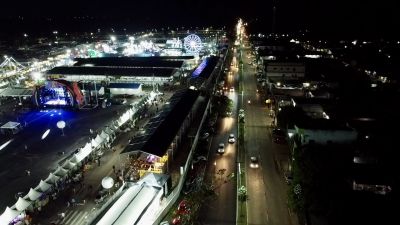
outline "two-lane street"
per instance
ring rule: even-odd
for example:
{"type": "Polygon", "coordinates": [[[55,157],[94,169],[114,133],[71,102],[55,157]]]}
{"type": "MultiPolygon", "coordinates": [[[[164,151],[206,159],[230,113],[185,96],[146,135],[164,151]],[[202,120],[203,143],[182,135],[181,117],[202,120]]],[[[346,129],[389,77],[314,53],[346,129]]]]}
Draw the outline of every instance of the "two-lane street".
{"type": "MultiPolygon", "coordinates": [[[[255,225],[264,225],[269,224],[280,225],[286,225],[295,224],[289,213],[287,206],[287,186],[283,181],[283,174],[276,160],[276,155],[279,155],[281,151],[288,151],[287,146],[279,146],[271,141],[270,128],[271,119],[268,115],[268,109],[265,103],[265,98],[260,95],[257,90],[257,81],[255,75],[256,71],[254,66],[250,65],[252,58],[243,57],[243,92],[245,116],[245,137],[246,165],[248,194],[249,198],[247,206],[248,220],[248,224],[255,225]],[[250,168],[250,157],[256,156],[259,160],[259,168],[250,168]]],[[[249,49],[244,49],[243,56],[247,56],[250,52],[249,49]]]]}
{"type": "MultiPolygon", "coordinates": [[[[218,196],[216,200],[203,206],[200,213],[199,220],[204,224],[232,225],[236,223],[236,179],[230,179],[228,182],[226,177],[233,173],[236,173],[236,165],[237,143],[228,143],[229,134],[234,134],[237,138],[237,109],[238,95],[236,91],[231,91],[227,89],[224,94],[233,101],[232,115],[218,119],[216,133],[212,138],[209,152],[209,156],[206,170],[206,174],[208,181],[212,182],[216,189],[215,189],[218,196]],[[225,151],[222,155],[217,153],[218,146],[221,142],[225,145],[225,151]]],[[[229,71],[231,71],[231,75],[228,75],[227,82],[227,87],[233,87],[237,86],[237,70],[234,70],[232,66],[229,71]]]]}

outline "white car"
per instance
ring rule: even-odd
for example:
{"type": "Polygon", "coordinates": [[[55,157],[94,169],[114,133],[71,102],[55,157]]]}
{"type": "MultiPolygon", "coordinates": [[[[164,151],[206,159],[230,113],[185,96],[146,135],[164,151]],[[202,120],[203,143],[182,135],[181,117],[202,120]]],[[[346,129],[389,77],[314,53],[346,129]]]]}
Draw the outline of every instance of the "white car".
{"type": "Polygon", "coordinates": [[[224,143],[220,143],[217,150],[218,153],[223,154],[224,152],[224,143]]]}
{"type": "Polygon", "coordinates": [[[234,88],[232,86],[230,89],[230,92],[234,92],[234,88]]]}
{"type": "Polygon", "coordinates": [[[235,138],[234,134],[230,134],[228,140],[228,142],[232,144],[233,143],[235,143],[235,138]]]}
{"type": "Polygon", "coordinates": [[[256,156],[252,156],[251,158],[250,156],[250,162],[251,160],[250,164],[250,168],[257,168],[259,167],[258,158],[256,156]]]}

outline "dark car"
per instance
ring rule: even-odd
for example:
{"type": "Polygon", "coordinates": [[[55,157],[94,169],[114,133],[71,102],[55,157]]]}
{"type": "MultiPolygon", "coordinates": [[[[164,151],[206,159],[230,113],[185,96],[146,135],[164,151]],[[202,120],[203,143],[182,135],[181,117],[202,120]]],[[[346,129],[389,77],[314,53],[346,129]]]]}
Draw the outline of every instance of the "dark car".
{"type": "Polygon", "coordinates": [[[272,131],[272,138],[275,143],[282,144],[286,143],[286,134],[282,129],[278,128],[274,128],[272,131]]]}
{"type": "Polygon", "coordinates": [[[285,172],[284,175],[285,181],[287,184],[291,184],[293,179],[293,176],[291,172],[285,172]]]}
{"type": "Polygon", "coordinates": [[[201,141],[202,140],[207,140],[207,139],[210,135],[210,133],[206,132],[204,133],[200,136],[201,141]]]}

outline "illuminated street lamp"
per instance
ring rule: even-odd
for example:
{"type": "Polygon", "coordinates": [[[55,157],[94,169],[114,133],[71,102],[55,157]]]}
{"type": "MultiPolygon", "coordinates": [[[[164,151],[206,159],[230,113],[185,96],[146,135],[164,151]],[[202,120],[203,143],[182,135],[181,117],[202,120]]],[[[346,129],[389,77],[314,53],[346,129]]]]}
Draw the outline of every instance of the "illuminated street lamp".
{"type": "Polygon", "coordinates": [[[64,129],[66,125],[65,121],[61,120],[57,122],[57,127],[62,130],[62,136],[66,136],[64,134],[63,128],[64,129]]]}

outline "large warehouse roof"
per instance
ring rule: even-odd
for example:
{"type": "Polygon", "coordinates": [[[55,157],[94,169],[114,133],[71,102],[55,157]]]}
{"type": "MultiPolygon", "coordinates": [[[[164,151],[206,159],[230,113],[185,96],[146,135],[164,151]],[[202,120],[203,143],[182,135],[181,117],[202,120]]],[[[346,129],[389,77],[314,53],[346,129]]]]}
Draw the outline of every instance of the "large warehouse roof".
{"type": "Polygon", "coordinates": [[[170,68],[143,68],[121,67],[69,67],[64,66],[60,67],[56,67],[46,72],[49,75],[88,75],[111,76],[142,76],[169,77],[173,75],[176,69],[170,68]]]}
{"type": "Polygon", "coordinates": [[[122,153],[125,153],[135,151],[144,151],[144,152],[162,157],[166,152],[193,106],[199,95],[198,91],[187,89],[187,90],[178,92],[173,95],[169,101],[169,105],[163,111],[159,116],[151,119],[146,127],[146,131],[147,135],[135,138],[132,142],[133,144],[126,147],[122,153]]]}
{"type": "Polygon", "coordinates": [[[77,62],[73,66],[97,66],[120,67],[137,67],[170,68],[181,68],[185,59],[176,59],[172,60],[168,58],[162,57],[104,57],[102,58],[81,58],[73,59],[77,62]]]}

